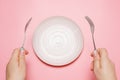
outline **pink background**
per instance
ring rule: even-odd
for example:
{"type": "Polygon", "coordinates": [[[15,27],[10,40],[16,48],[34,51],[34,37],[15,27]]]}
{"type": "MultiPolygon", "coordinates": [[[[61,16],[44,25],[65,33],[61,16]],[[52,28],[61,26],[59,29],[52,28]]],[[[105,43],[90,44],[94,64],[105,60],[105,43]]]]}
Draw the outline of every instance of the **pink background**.
{"type": "Polygon", "coordinates": [[[95,80],[93,73],[93,72],[90,71],[90,65],[92,58],[90,57],[90,53],[93,49],[91,35],[89,26],[87,22],[84,18],[84,16],[89,15],[87,16],[91,17],[94,22],[96,27],[95,32],[95,38],[97,47],[104,47],[108,49],[109,55],[109,56],[115,64],[116,66],[116,71],[118,79],[119,80],[120,80],[120,0],[0,0],[0,52],[0,80],[5,80],[5,70],[7,62],[8,62],[11,55],[13,49],[17,47],[20,47],[23,39],[23,34],[24,26],[28,19],[29,19],[32,15],[33,19],[27,31],[27,38],[26,42],[25,47],[29,52],[29,55],[26,56],[27,66],[27,80],[95,80]],[[58,68],[46,65],[39,60],[35,55],[32,48],[32,39],[33,33],[38,24],[45,19],[51,16],[65,16],[72,19],[73,20],[79,25],[83,33],[84,37],[84,48],[81,56],[73,63],[67,66],[58,68]]]}

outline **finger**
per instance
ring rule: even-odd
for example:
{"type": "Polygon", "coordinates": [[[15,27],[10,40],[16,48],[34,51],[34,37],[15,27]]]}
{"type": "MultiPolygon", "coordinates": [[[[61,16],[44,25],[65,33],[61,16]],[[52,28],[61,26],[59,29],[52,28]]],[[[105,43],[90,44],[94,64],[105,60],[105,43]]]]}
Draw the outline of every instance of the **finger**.
{"type": "Polygon", "coordinates": [[[93,71],[94,69],[94,61],[92,61],[90,65],[90,70],[93,71]]]}
{"type": "Polygon", "coordinates": [[[106,49],[105,48],[101,48],[97,50],[102,60],[103,59],[108,57],[108,53],[106,49]]]}
{"type": "Polygon", "coordinates": [[[20,50],[21,49],[17,48],[15,49],[14,50],[12,54],[11,59],[11,60],[18,61],[20,52],[20,50]]]}
{"type": "Polygon", "coordinates": [[[23,50],[22,48],[20,52],[22,53],[20,54],[24,54],[27,55],[28,53],[28,51],[23,48],[23,50]]]}
{"type": "Polygon", "coordinates": [[[28,53],[28,51],[24,49],[22,52],[22,54],[20,54],[19,64],[22,68],[23,67],[26,65],[25,60],[25,55],[29,54],[28,53]]]}
{"type": "Polygon", "coordinates": [[[95,52],[94,50],[91,54],[91,57],[93,57],[93,60],[91,64],[91,70],[94,70],[94,68],[99,68],[100,66],[100,58],[98,52],[94,53],[95,52]]]}
{"type": "Polygon", "coordinates": [[[25,65],[25,52],[22,52],[24,53],[20,55],[19,62],[19,66],[24,67],[25,65]]]}
{"type": "Polygon", "coordinates": [[[24,50],[24,54],[27,55],[29,52],[26,50],[24,50]]]}
{"type": "MultiPolygon", "coordinates": [[[[91,54],[92,55],[90,56],[94,58],[98,52],[96,51],[98,50],[94,50],[91,54]]],[[[99,54],[98,53],[98,55],[99,55],[99,54]]]]}
{"type": "Polygon", "coordinates": [[[93,57],[94,57],[94,53],[92,52],[90,56],[93,57]]]}
{"type": "Polygon", "coordinates": [[[98,53],[98,51],[94,57],[94,69],[99,69],[100,67],[100,57],[98,53]]]}
{"type": "Polygon", "coordinates": [[[105,67],[107,64],[108,62],[109,64],[110,59],[109,59],[107,50],[104,48],[100,48],[102,49],[98,49],[99,53],[101,57],[101,68],[105,67]]]}

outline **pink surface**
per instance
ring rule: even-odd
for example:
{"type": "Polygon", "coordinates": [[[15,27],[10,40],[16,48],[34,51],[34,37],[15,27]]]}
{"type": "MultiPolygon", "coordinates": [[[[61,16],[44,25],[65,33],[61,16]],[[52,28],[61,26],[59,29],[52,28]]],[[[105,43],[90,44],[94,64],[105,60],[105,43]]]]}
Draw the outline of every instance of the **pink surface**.
{"type": "Polygon", "coordinates": [[[87,22],[83,17],[87,15],[92,18],[96,26],[95,33],[95,38],[97,47],[104,47],[108,49],[109,55],[112,60],[115,64],[116,66],[116,70],[118,78],[118,80],[120,80],[120,28],[120,1],[118,0],[0,0],[0,52],[0,80],[5,80],[5,71],[6,65],[9,59],[13,49],[17,47],[20,47],[23,39],[23,34],[24,26],[28,19],[29,19],[32,15],[33,19],[27,31],[27,38],[26,42],[25,47],[29,52],[29,56],[26,56],[27,64],[27,80],[95,80],[93,73],[90,70],[90,64],[91,60],[90,53],[93,49],[90,30],[89,26],[87,22]],[[73,63],[67,66],[58,68],[46,65],[39,60],[35,55],[32,48],[32,39],[33,33],[38,24],[43,20],[51,16],[65,16],[72,19],[73,20],[80,26],[84,35],[84,48],[81,56],[73,63]]]}

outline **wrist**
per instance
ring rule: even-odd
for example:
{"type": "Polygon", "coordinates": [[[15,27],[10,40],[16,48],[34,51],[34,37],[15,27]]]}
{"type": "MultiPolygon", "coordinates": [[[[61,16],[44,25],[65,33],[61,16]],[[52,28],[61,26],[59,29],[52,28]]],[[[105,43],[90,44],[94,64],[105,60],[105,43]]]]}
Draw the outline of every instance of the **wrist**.
{"type": "Polygon", "coordinates": [[[22,79],[18,78],[8,78],[5,80],[25,80],[25,78],[20,78],[22,79]]]}

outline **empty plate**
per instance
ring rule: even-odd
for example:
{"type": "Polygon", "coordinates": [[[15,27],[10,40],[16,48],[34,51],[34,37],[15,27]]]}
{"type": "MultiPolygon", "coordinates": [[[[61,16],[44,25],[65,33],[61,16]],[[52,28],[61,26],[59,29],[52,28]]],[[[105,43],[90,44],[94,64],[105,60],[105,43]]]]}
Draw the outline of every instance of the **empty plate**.
{"type": "Polygon", "coordinates": [[[40,23],[40,24],[36,29],[33,36],[33,47],[36,54],[42,61],[50,65],[57,66],[62,66],[70,63],[74,61],[80,54],[82,50],[83,46],[83,36],[79,26],[76,23],[69,19],[68,18],[59,16],[54,16],[56,17],[51,17],[47,19],[40,23]]]}

